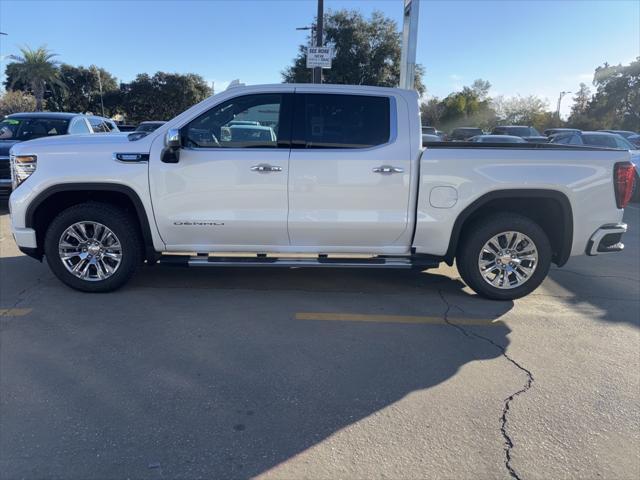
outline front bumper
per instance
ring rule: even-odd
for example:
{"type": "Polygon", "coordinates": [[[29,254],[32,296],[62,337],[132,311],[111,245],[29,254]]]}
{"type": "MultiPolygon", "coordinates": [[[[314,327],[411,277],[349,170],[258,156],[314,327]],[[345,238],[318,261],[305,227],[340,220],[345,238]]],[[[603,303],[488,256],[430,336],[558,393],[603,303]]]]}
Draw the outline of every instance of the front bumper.
{"type": "Polygon", "coordinates": [[[606,253],[612,253],[621,251],[624,249],[624,245],[621,241],[621,237],[627,230],[627,224],[621,223],[617,224],[612,224],[604,225],[597,230],[591,237],[586,248],[586,255],[593,256],[606,253]]]}

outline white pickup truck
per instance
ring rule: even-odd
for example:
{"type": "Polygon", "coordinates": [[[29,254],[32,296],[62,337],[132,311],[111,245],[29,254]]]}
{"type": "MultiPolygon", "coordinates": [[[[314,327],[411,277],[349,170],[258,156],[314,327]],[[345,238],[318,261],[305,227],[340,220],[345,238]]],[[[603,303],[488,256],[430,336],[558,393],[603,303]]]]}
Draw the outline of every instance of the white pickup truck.
{"type": "Polygon", "coordinates": [[[455,263],[464,281],[479,294],[494,299],[516,299],[536,289],[547,275],[551,263],[561,266],[573,255],[594,255],[622,250],[623,210],[632,193],[635,173],[626,151],[548,145],[439,143],[422,149],[418,96],[409,90],[356,86],[282,84],[269,86],[235,87],[201,102],[149,134],[113,134],[55,137],[16,144],[11,151],[13,190],[10,200],[13,235],[22,252],[41,260],[44,256],[57,277],[71,287],[88,292],[111,291],[123,285],[141,263],[180,262],[193,266],[241,266],[431,268],[442,262],[455,263]]]}

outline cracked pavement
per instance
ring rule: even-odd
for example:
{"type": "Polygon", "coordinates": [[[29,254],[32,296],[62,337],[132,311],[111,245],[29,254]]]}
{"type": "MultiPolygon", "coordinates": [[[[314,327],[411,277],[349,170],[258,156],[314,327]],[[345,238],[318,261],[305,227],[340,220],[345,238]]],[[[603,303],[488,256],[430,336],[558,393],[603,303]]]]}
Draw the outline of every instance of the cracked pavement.
{"type": "Polygon", "coordinates": [[[0,309],[25,308],[26,315],[0,314],[0,478],[284,478],[394,478],[509,479],[590,478],[637,479],[640,475],[640,213],[637,204],[625,213],[631,231],[623,238],[628,248],[619,255],[572,259],[564,269],[553,269],[548,280],[532,296],[510,303],[479,300],[460,282],[455,268],[444,267],[425,273],[403,271],[206,269],[143,268],[127,288],[109,295],[80,294],[61,285],[42,264],[20,255],[10,236],[6,211],[0,216],[0,309]],[[423,324],[296,320],[298,311],[422,317],[439,320],[423,324]],[[461,325],[456,318],[487,319],[487,325],[461,325]]]}

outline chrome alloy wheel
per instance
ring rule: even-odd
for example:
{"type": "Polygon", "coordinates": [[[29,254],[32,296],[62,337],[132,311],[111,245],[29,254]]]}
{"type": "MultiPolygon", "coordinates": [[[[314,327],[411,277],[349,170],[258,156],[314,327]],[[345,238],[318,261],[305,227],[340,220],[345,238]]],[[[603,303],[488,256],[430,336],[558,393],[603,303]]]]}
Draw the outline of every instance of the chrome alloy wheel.
{"type": "Polygon", "coordinates": [[[531,278],[538,264],[538,252],[535,244],[529,237],[519,232],[508,231],[497,234],[487,241],[481,250],[478,260],[478,265],[481,274],[485,281],[494,287],[501,289],[511,289],[521,286],[531,278]]]}
{"type": "Polygon", "coordinates": [[[102,281],[112,276],[121,264],[122,258],[122,248],[119,240],[113,232],[103,224],[89,221],[82,221],[73,224],[64,231],[60,238],[58,248],[60,259],[68,271],[80,279],[88,281],[102,281]]]}

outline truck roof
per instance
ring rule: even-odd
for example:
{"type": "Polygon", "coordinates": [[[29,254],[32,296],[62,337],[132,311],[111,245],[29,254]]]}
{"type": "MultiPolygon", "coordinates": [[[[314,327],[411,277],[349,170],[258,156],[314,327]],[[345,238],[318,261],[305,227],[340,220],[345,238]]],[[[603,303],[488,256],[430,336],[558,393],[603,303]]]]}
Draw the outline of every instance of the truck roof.
{"type": "Polygon", "coordinates": [[[35,118],[58,119],[70,119],[74,117],[82,114],[77,113],[59,112],[22,112],[20,113],[15,113],[7,115],[6,118],[35,118]]]}
{"type": "Polygon", "coordinates": [[[269,84],[247,85],[240,85],[229,88],[224,92],[247,90],[258,90],[262,88],[272,89],[275,87],[280,87],[284,89],[292,88],[303,89],[306,91],[317,91],[321,92],[325,91],[329,92],[342,90],[355,91],[353,90],[372,93],[387,94],[392,93],[400,93],[404,94],[411,93],[417,95],[417,91],[392,87],[386,87],[362,85],[336,84],[285,83],[280,84],[269,84]]]}

